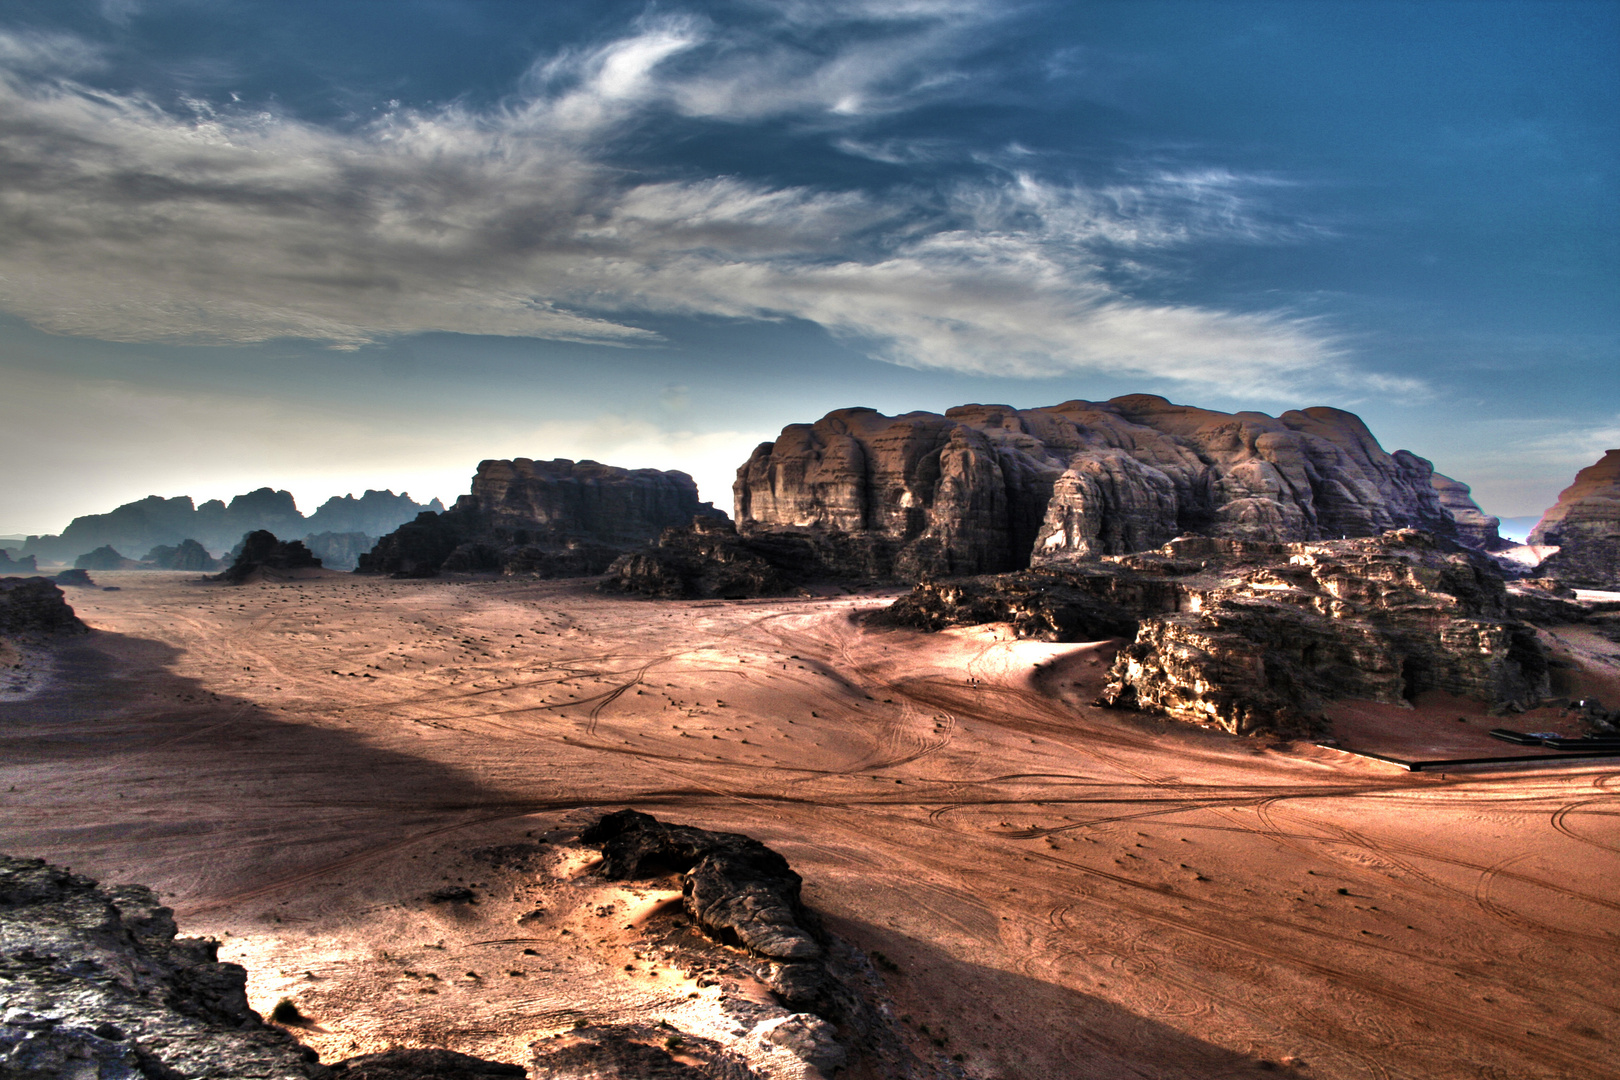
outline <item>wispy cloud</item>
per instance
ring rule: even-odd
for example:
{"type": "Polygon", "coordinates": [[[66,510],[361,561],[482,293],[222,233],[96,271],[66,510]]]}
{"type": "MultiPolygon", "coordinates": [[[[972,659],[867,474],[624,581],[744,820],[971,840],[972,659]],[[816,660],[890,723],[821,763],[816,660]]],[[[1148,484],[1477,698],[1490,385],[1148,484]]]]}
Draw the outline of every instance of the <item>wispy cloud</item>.
{"type": "MultiPolygon", "coordinates": [[[[145,97],[97,90],[71,74],[72,46],[0,35],[0,304],[48,331],[123,341],[247,342],[297,336],[347,348],[392,336],[437,330],[640,346],[658,340],[636,320],[648,312],[812,320],[898,364],[1032,377],[1090,370],[1151,375],[1267,392],[1360,379],[1320,325],[1282,312],[1237,312],[1137,300],[1110,283],[1102,262],[1203,241],[1290,242],[1299,237],[1261,212],[1264,180],[1225,173],[1144,173],[1137,182],[1100,188],[1043,180],[1020,152],[940,188],[836,191],[769,186],[729,177],[671,180],[632,176],[610,161],[621,134],[662,110],[738,124],[782,116],[843,129],[846,148],[884,145],[859,140],[860,117],[922,100],[959,76],[945,63],[972,19],[987,17],[979,4],[917,1],[897,8],[850,2],[816,17],[887,21],[885,31],[821,49],[730,31],[693,17],[646,19],[622,38],[539,62],[514,98],[493,109],[396,110],[360,128],[323,127],[281,113],[193,100],[172,108],[145,97]]],[[[787,5],[772,17],[810,22],[810,10],[787,5]]]]}

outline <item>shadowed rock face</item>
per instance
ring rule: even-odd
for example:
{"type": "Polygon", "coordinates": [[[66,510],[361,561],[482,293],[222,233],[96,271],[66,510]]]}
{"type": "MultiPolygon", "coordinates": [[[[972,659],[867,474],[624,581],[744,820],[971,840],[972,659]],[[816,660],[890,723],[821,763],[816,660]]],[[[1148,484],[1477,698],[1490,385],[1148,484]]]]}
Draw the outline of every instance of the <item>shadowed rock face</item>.
{"type": "Polygon", "coordinates": [[[110,546],[104,546],[79,556],[75,561],[74,568],[84,570],[111,571],[140,568],[136,561],[127,558],[110,546]]]}
{"type": "Polygon", "coordinates": [[[1227,414],[1183,406],[1146,394],[1098,402],[1077,401],[1029,411],[982,404],[889,418],[870,409],[841,409],[810,425],[789,425],[774,443],[762,444],[739,470],[733,490],[742,533],[798,530],[856,537],[879,573],[910,577],[1004,571],[1045,561],[1147,550],[1184,533],[1281,542],[1373,535],[1396,527],[1420,527],[1451,538],[1458,530],[1431,482],[1432,465],[1409,452],[1385,453],[1358,417],[1334,408],[1314,408],[1273,417],[1258,413],[1227,414]]]}
{"type": "Polygon", "coordinates": [[[1469,485],[1435,472],[1430,478],[1443,506],[1456,523],[1458,541],[1468,546],[1487,552],[1504,550],[1514,546],[1499,535],[1500,519],[1484,513],[1473,499],[1469,485]]]}
{"type": "Polygon", "coordinates": [[[1413,530],[1397,530],[1375,538],[1283,544],[1198,537],[1181,537],[1156,552],[1106,558],[1099,563],[1056,565],[1006,575],[924,583],[871,621],[928,630],[980,622],[1010,622],[1021,636],[1049,640],[1098,640],[1115,635],[1135,638],[1116,657],[1102,703],[1152,711],[1241,733],[1310,731],[1326,702],[1347,697],[1397,703],[1429,690],[1441,690],[1504,706],[1533,703],[1548,691],[1548,664],[1532,628],[1512,617],[1503,580],[1491,560],[1413,530]]]}
{"type": "Polygon", "coordinates": [[[219,569],[219,561],[214,559],[200,543],[192,539],[186,539],[173,546],[160,545],[151,549],[142,561],[155,570],[212,571],[219,569]]]}
{"type": "Polygon", "coordinates": [[[231,566],[217,577],[217,580],[239,585],[257,570],[290,570],[321,567],[321,561],[312,554],[301,541],[280,541],[269,531],[261,530],[250,533],[243,537],[241,549],[231,566]]]}
{"type": "Polygon", "coordinates": [[[725,518],[708,503],[699,502],[695,482],[684,472],[647,469],[630,470],[588,461],[514,459],[481,462],[469,492],[444,514],[423,514],[384,538],[358,562],[361,572],[430,577],[439,572],[498,572],[546,577],[582,576],[602,573],[626,550],[647,546],[667,528],[686,525],[698,516],[725,518]]]}
{"type": "Polygon", "coordinates": [[[1570,585],[1600,589],[1620,589],[1620,450],[1609,450],[1601,460],[1578,473],[1573,484],[1562,492],[1557,503],[1547,511],[1528,537],[1531,544],[1557,545],[1560,550],[1543,562],[1540,573],[1570,585]]]}
{"type": "Polygon", "coordinates": [[[71,633],[86,633],[87,629],[67,603],[61,588],[56,583],[41,577],[25,578],[0,578],[0,634],[32,636],[38,634],[71,633]]]}

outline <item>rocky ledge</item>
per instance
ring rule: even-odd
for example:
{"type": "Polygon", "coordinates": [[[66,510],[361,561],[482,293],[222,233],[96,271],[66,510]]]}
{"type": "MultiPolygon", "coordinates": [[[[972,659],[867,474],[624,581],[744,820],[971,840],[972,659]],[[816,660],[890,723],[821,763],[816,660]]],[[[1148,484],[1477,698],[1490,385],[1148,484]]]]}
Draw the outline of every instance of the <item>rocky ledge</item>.
{"type": "Polygon", "coordinates": [[[584,576],[603,573],[623,552],[650,544],[667,528],[685,525],[698,516],[725,518],[708,503],[699,502],[695,481],[684,472],[647,469],[630,470],[591,461],[488,460],[479,464],[470,492],[444,513],[424,513],[380,540],[372,550],[359,558],[359,572],[426,578],[442,572],[495,572],[542,577],[584,576]]]}
{"type": "Polygon", "coordinates": [[[85,633],[89,630],[76,615],[58,584],[43,577],[0,578],[0,635],[29,638],[44,634],[85,633]]]}
{"type": "Polygon", "coordinates": [[[1602,590],[1620,589],[1620,450],[1609,450],[1601,460],[1579,472],[1571,486],[1562,491],[1556,504],[1546,512],[1529,536],[1529,544],[1558,546],[1559,550],[1543,561],[1538,573],[1567,585],[1602,590]]]}
{"type": "Polygon", "coordinates": [[[927,630],[971,623],[1008,622],[1024,637],[1072,641],[1132,637],[1115,658],[1101,704],[1147,710],[1240,733],[1305,733],[1317,728],[1324,704],[1345,697],[1397,703],[1433,689],[1480,699],[1504,710],[1533,703],[1548,693],[1548,662],[1533,628],[1513,617],[1505,584],[1491,559],[1416,530],[1396,530],[1372,538],[1285,544],[1185,536],[1151,552],[1004,575],[924,583],[870,621],[927,630]]]}
{"type": "Polygon", "coordinates": [[[1385,452],[1358,416],[1325,406],[1271,416],[1255,412],[1229,414],[1179,405],[1151,395],[1133,395],[1102,402],[1077,401],[1024,411],[1001,405],[965,405],[939,415],[919,411],[892,418],[868,409],[839,409],[813,424],[789,425],[774,442],[761,444],[738,472],[734,490],[739,532],[749,541],[764,533],[811,533],[831,540],[816,550],[832,555],[831,576],[939,576],[1015,570],[1044,562],[1150,550],[1186,532],[1235,539],[1294,542],[1376,535],[1392,528],[1417,527],[1444,537],[1491,543],[1495,528],[1456,481],[1436,486],[1431,463],[1406,451],[1385,452]]]}

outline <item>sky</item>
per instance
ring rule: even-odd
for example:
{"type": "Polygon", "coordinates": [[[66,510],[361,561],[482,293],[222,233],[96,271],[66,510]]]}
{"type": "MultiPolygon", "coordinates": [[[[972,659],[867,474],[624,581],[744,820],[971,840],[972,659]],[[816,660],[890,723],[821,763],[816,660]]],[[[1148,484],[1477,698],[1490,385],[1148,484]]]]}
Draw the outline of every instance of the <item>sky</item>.
{"type": "Polygon", "coordinates": [[[265,485],[292,490],[306,512],[328,496],[373,487],[453,500],[482,458],[567,457],[687,471],[726,510],[735,468],[784,426],[854,405],[895,413],[982,401],[1029,407],[1142,392],[1225,411],[1336,405],[1362,414],[1385,447],[1421,453],[1501,516],[1537,515],[1620,434],[1620,2],[1363,0],[1359,2],[842,0],[621,3],[610,0],[6,0],[0,27],[0,533],[58,532],[71,518],[151,494],[223,497],[265,485]]]}

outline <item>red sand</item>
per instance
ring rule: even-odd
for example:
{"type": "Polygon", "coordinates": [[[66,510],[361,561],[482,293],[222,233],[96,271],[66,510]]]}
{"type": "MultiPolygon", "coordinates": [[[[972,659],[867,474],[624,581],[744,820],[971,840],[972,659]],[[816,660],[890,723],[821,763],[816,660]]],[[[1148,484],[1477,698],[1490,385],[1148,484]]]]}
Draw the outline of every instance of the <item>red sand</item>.
{"type": "MultiPolygon", "coordinates": [[[[1010,643],[992,627],[937,635],[860,631],[849,616],[882,601],[869,597],[737,603],[655,603],[599,598],[584,585],[316,580],[225,588],[162,574],[107,574],[124,591],[73,593],[80,614],[100,632],[60,657],[57,688],[0,708],[4,850],[49,857],[109,881],[144,880],[164,892],[187,931],[227,935],[223,955],[248,964],[257,1008],[291,995],[318,1023],[306,1036],[329,1058],[398,1042],[434,1043],[520,1061],[523,1046],[584,1016],[702,1021],[693,989],[633,958],[635,922],[593,916],[614,895],[615,913],[657,904],[667,892],[593,883],[568,847],[538,849],[532,871],[495,868],[478,849],[525,844],[597,807],[633,806],[680,821],[750,833],[783,851],[806,880],[806,897],[838,931],[899,966],[885,975],[901,1012],[931,1029],[976,1077],[1239,1077],[1620,1077],[1620,761],[1447,775],[1412,773],[1307,745],[1269,745],[1090,706],[1111,648],[1010,643]],[[455,879],[481,886],[482,903],[453,910],[423,897],[455,879]]],[[[1428,700],[1412,711],[1344,707],[1340,730],[1416,746],[1475,746],[1488,717],[1428,700]]],[[[1564,635],[1570,686],[1610,687],[1618,670],[1598,639],[1564,635]]]]}

